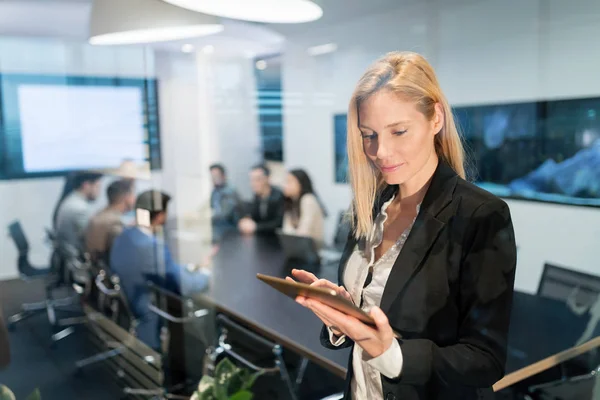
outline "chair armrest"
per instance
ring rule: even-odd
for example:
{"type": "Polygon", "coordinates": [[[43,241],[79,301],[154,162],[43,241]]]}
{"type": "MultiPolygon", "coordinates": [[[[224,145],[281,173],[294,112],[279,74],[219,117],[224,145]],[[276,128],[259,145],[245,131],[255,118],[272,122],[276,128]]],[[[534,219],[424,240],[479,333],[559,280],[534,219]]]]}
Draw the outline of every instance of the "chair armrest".
{"type": "Polygon", "coordinates": [[[174,323],[183,324],[188,323],[196,319],[201,318],[209,314],[209,310],[205,309],[201,309],[190,311],[186,317],[177,317],[162,310],[157,307],[153,304],[149,304],[148,307],[149,311],[153,312],[162,318],[174,323]]]}
{"type": "Polygon", "coordinates": [[[115,297],[119,296],[119,291],[118,287],[115,289],[109,289],[104,283],[105,278],[106,280],[106,274],[104,271],[100,271],[95,280],[96,287],[98,288],[100,292],[107,296],[111,297],[115,297]]]}

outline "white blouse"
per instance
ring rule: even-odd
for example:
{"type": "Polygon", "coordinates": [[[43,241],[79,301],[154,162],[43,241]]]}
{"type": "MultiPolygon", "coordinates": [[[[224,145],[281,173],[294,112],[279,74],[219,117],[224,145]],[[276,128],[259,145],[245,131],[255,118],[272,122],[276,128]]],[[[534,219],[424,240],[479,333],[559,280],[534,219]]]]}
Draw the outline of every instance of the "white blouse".
{"type": "MultiPolygon", "coordinates": [[[[389,205],[395,199],[392,198],[383,205],[379,214],[375,219],[373,228],[369,236],[355,247],[347,263],[343,277],[344,285],[350,294],[355,304],[360,305],[364,311],[369,312],[373,306],[380,306],[382,295],[393,266],[412,228],[414,222],[405,230],[392,247],[375,262],[375,250],[381,243],[383,238],[384,224],[388,216],[386,211],[389,205]],[[365,283],[371,267],[373,272],[371,281],[365,288],[365,283]]],[[[372,358],[358,345],[354,345],[352,358],[353,376],[351,384],[352,398],[356,400],[383,400],[383,392],[380,374],[392,379],[398,377],[401,373],[403,361],[402,353],[398,341],[394,340],[389,349],[376,358],[372,358]]],[[[336,346],[341,345],[346,340],[345,336],[337,338],[330,330],[329,335],[331,343],[336,346]]],[[[420,205],[416,207],[418,215],[420,205]]]]}

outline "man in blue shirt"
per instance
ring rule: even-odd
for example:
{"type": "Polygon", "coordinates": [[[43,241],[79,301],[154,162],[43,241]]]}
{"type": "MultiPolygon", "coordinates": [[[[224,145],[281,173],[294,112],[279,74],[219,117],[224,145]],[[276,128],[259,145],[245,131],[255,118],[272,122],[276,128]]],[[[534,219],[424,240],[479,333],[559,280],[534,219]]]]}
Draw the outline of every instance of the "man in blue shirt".
{"type": "Polygon", "coordinates": [[[167,207],[171,197],[159,191],[151,190],[139,195],[136,201],[136,226],[124,230],[122,234],[116,238],[112,246],[110,256],[110,269],[119,276],[122,287],[130,305],[133,313],[138,320],[137,337],[155,350],[160,350],[160,320],[157,315],[149,311],[148,306],[151,301],[151,292],[147,285],[147,281],[152,281],[173,292],[184,295],[202,290],[208,286],[209,278],[207,272],[201,272],[192,266],[183,266],[176,263],[173,259],[169,249],[164,240],[163,227],[167,219],[167,207]]]}

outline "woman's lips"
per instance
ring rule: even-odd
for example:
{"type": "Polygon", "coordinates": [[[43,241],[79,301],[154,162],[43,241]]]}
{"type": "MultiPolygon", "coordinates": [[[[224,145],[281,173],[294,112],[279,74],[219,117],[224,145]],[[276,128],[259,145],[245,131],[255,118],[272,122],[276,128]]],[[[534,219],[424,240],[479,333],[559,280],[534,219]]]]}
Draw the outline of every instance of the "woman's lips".
{"type": "Polygon", "coordinates": [[[380,165],[379,167],[382,172],[386,173],[390,173],[395,171],[400,168],[403,164],[402,162],[401,164],[389,165],[384,166],[380,165]]]}

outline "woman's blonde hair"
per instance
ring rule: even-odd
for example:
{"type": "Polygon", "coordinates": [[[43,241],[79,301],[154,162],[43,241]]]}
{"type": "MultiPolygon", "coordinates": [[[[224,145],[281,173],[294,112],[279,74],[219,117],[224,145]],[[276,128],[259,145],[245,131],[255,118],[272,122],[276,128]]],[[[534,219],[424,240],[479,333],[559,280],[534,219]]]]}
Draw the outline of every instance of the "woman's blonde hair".
{"type": "Polygon", "coordinates": [[[351,210],[355,236],[359,238],[368,234],[373,224],[373,209],[377,196],[386,186],[381,173],[366,156],[363,149],[363,142],[359,128],[358,111],[360,105],[372,95],[381,90],[387,90],[407,100],[415,102],[419,111],[430,121],[435,115],[435,105],[440,103],[444,114],[444,124],[441,130],[435,137],[435,149],[438,156],[449,164],[459,176],[465,178],[464,159],[464,152],[461,139],[455,124],[450,106],[441,89],[433,69],[423,56],[412,52],[390,52],[369,67],[359,81],[349,104],[347,123],[347,146],[349,165],[349,177],[353,192],[353,201],[351,210]]]}

